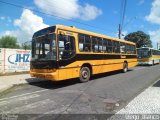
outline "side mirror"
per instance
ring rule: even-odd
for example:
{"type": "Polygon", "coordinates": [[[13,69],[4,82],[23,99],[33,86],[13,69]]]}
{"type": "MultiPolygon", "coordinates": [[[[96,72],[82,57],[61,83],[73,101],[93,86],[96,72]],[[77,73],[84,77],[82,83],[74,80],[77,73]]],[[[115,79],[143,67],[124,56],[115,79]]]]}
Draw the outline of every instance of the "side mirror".
{"type": "Polygon", "coordinates": [[[31,45],[32,41],[26,41],[28,42],[24,42],[22,45],[23,49],[28,50],[26,49],[31,49],[31,45]]]}
{"type": "Polygon", "coordinates": [[[26,50],[27,48],[26,43],[22,43],[22,48],[26,50]]]}
{"type": "Polygon", "coordinates": [[[24,45],[25,50],[28,48],[26,47],[28,46],[24,45]]]}

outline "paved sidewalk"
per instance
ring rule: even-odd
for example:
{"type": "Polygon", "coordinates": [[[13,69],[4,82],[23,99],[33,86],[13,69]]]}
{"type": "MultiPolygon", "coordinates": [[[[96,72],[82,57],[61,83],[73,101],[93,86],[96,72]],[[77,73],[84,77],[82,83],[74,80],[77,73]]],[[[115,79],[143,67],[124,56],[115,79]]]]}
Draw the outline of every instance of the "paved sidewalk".
{"type": "Polygon", "coordinates": [[[160,114],[160,87],[150,87],[148,88],[143,92],[135,98],[124,108],[120,110],[117,114],[160,114]]]}
{"type": "Polygon", "coordinates": [[[44,80],[39,79],[35,79],[34,77],[34,80],[31,76],[30,78],[30,74],[22,74],[20,75],[16,75],[4,76],[0,76],[0,92],[1,92],[15,85],[24,84],[34,82],[39,82],[44,80]]]}
{"type": "Polygon", "coordinates": [[[148,88],[132,100],[129,104],[119,111],[108,120],[160,120],[160,81],[159,81],[152,86],[148,88]]]}

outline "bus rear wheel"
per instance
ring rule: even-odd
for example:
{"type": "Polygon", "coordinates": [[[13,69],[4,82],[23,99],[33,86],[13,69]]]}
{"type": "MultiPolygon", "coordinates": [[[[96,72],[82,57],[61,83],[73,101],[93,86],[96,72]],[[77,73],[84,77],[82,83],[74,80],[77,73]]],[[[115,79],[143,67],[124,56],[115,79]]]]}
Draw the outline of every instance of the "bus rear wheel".
{"type": "Polygon", "coordinates": [[[80,81],[81,82],[88,82],[90,78],[91,74],[90,69],[87,67],[82,67],[80,71],[80,79],[79,77],[80,81]]]}
{"type": "Polygon", "coordinates": [[[128,70],[128,65],[125,61],[123,64],[123,71],[122,69],[123,73],[126,73],[128,70]]]}

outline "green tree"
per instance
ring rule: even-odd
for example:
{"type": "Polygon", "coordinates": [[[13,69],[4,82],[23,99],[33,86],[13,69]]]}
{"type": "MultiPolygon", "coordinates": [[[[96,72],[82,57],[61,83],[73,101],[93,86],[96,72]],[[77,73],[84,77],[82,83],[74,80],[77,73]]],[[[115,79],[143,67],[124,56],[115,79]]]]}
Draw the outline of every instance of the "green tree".
{"type": "Polygon", "coordinates": [[[8,36],[2,36],[0,39],[0,48],[20,48],[20,47],[17,43],[17,38],[12,36],[6,35],[8,36]]]}
{"type": "Polygon", "coordinates": [[[150,40],[150,36],[142,31],[139,31],[135,32],[129,33],[127,36],[126,35],[124,39],[128,41],[130,41],[136,43],[136,47],[138,48],[146,46],[147,47],[152,47],[152,41],[150,40]]]}

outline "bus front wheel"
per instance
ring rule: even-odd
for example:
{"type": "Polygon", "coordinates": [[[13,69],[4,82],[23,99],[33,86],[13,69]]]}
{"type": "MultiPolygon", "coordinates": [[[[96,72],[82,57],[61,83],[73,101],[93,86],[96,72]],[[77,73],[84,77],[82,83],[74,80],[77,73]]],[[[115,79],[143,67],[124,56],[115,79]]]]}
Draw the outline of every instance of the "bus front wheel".
{"type": "Polygon", "coordinates": [[[90,78],[91,74],[90,69],[87,67],[82,67],[80,71],[80,79],[79,77],[80,81],[81,82],[88,82],[90,78]]]}
{"type": "Polygon", "coordinates": [[[123,64],[123,71],[125,74],[128,70],[128,65],[125,61],[123,64]]]}

